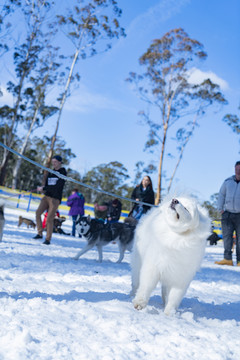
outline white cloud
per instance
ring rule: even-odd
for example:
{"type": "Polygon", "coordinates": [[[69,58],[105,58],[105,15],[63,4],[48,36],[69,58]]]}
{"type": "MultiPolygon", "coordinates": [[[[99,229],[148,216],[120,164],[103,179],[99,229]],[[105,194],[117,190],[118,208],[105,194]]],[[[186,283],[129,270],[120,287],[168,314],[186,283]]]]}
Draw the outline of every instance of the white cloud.
{"type": "Polygon", "coordinates": [[[7,105],[12,106],[13,104],[13,99],[12,95],[8,93],[5,87],[1,86],[1,90],[3,94],[4,95],[0,96],[0,105],[7,105]]]}
{"type": "Polygon", "coordinates": [[[223,79],[222,79],[213,72],[211,71],[204,72],[199,69],[195,68],[192,68],[189,72],[189,82],[193,84],[199,84],[204,81],[204,80],[209,78],[212,82],[220,86],[221,90],[228,90],[229,88],[229,86],[227,82],[223,79]]]}
{"type": "Polygon", "coordinates": [[[87,87],[82,84],[80,88],[76,93],[72,94],[66,102],[65,109],[69,111],[74,111],[78,112],[85,113],[97,110],[103,110],[105,109],[119,111],[125,111],[127,106],[123,106],[120,102],[105,95],[98,93],[91,92],[87,87]]]}
{"type": "Polygon", "coordinates": [[[182,7],[189,3],[191,0],[162,0],[156,5],[151,7],[144,13],[136,17],[132,22],[129,27],[127,31],[128,35],[133,30],[137,28],[138,32],[141,29],[145,31],[154,28],[158,23],[166,21],[177,14],[177,13],[181,11],[182,7]]]}

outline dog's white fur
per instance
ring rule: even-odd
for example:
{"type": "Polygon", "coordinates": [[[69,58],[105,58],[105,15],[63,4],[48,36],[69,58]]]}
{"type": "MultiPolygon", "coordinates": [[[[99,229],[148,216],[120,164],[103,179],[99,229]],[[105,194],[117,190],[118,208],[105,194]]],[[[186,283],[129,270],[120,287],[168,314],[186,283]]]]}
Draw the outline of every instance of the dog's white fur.
{"type": "Polygon", "coordinates": [[[150,211],[140,222],[136,229],[132,259],[132,295],[136,297],[133,300],[134,307],[139,310],[145,307],[153,290],[160,280],[162,287],[162,298],[164,306],[164,313],[168,315],[172,312],[177,309],[186,292],[189,285],[200,265],[205,252],[206,240],[211,232],[211,222],[207,210],[197,204],[196,200],[188,196],[178,196],[172,206],[172,199],[167,199],[158,207],[150,211]]]}
{"type": "Polygon", "coordinates": [[[5,201],[1,199],[0,200],[0,211],[1,209],[0,216],[0,242],[2,241],[3,233],[4,226],[5,222],[4,215],[4,211],[5,201]]]}

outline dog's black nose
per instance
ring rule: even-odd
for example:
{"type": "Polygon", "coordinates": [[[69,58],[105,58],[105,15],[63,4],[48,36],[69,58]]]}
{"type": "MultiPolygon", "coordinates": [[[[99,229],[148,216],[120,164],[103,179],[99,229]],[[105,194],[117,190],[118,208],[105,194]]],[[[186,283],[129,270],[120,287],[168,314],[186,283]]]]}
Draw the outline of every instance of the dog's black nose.
{"type": "Polygon", "coordinates": [[[170,207],[173,209],[175,209],[175,206],[180,203],[179,202],[177,199],[172,199],[172,201],[170,207]]]}

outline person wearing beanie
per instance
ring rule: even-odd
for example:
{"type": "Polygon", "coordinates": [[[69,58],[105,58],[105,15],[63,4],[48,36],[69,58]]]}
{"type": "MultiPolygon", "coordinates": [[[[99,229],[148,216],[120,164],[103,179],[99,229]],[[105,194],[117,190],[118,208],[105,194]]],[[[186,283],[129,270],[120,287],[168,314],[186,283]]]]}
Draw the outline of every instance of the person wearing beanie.
{"type": "Polygon", "coordinates": [[[116,198],[110,201],[109,201],[108,205],[107,222],[110,223],[115,223],[119,221],[121,214],[122,207],[122,203],[116,198]]]}
{"type": "Polygon", "coordinates": [[[224,181],[220,189],[218,199],[218,209],[221,213],[222,235],[224,243],[224,258],[220,261],[215,261],[215,264],[220,265],[233,265],[232,257],[233,247],[233,239],[234,231],[236,234],[236,254],[237,266],[240,266],[240,161],[237,161],[235,165],[235,175],[228,178],[224,181]]]}
{"type": "MultiPolygon", "coordinates": [[[[63,189],[65,182],[66,181],[54,174],[49,172],[44,187],[38,187],[37,190],[44,193],[44,195],[36,211],[37,234],[33,239],[42,239],[43,228],[41,216],[47,209],[48,213],[46,224],[47,230],[46,238],[43,244],[50,245],[53,230],[53,226],[55,214],[61,202],[63,189]]],[[[59,155],[55,155],[52,159],[51,163],[54,171],[58,172],[63,175],[67,175],[66,169],[62,165],[62,157],[59,155]]]]}

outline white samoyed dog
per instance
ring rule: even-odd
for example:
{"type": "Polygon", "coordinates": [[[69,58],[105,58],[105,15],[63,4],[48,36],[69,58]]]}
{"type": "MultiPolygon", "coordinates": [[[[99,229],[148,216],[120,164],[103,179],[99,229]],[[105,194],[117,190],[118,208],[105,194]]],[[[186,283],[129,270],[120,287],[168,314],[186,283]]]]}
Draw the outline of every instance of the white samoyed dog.
{"type": "Polygon", "coordinates": [[[136,229],[132,257],[132,290],[131,295],[134,296],[133,303],[134,307],[139,310],[143,309],[147,305],[150,295],[160,280],[162,289],[162,298],[164,306],[164,312],[167,316],[172,312],[177,310],[196,272],[199,268],[205,252],[206,240],[211,232],[211,222],[207,210],[200,206],[195,199],[188,196],[180,196],[176,198],[167,199],[158,207],[153,209],[141,219],[136,229]]]}

